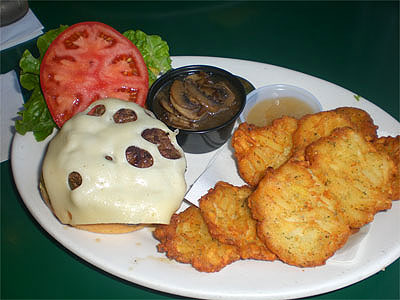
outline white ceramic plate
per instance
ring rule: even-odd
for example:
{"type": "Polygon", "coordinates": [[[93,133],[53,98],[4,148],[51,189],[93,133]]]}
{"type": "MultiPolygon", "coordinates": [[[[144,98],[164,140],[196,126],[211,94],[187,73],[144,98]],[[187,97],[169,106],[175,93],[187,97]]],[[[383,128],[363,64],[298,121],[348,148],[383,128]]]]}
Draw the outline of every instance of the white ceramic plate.
{"type": "MultiPolygon", "coordinates": [[[[150,230],[146,229],[128,234],[116,235],[103,235],[77,230],[59,223],[42,200],[38,190],[39,176],[42,158],[49,139],[40,143],[36,142],[31,134],[23,136],[17,134],[14,139],[12,150],[12,168],[16,184],[20,194],[27,207],[43,228],[64,246],[82,258],[103,270],[134,283],[157,290],[184,296],[200,298],[257,299],[285,299],[309,296],[327,292],[344,287],[368,277],[386,267],[400,256],[400,237],[398,233],[400,226],[400,201],[394,202],[392,209],[377,214],[366,235],[354,258],[346,262],[329,259],[326,265],[314,268],[297,268],[278,262],[265,262],[250,260],[236,262],[226,267],[219,272],[210,274],[198,272],[189,265],[170,261],[156,250],[157,241],[153,238],[150,230]]],[[[393,118],[378,107],[364,99],[356,100],[353,93],[331,83],[297,72],[267,64],[231,59],[207,57],[173,57],[173,67],[194,64],[205,64],[218,66],[247,79],[257,87],[270,84],[284,83],[302,87],[316,96],[322,105],[324,111],[341,106],[352,106],[361,108],[370,113],[379,128],[379,135],[396,135],[400,133],[400,124],[393,118]]],[[[186,176],[189,186],[200,174],[215,153],[197,155],[187,154],[188,168],[186,176]]]]}

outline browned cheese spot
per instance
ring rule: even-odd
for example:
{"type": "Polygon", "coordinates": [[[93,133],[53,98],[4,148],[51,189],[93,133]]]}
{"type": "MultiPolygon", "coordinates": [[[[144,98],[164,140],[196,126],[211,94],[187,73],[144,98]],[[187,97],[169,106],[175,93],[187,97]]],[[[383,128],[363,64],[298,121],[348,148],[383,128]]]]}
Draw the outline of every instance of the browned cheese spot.
{"type": "Polygon", "coordinates": [[[71,190],[73,190],[79,187],[82,183],[82,179],[81,175],[77,172],[73,171],[68,176],[68,183],[71,190]]]}
{"type": "Polygon", "coordinates": [[[129,146],[125,151],[127,162],[133,166],[140,168],[147,168],[152,166],[153,164],[153,158],[149,152],[143,149],[133,146],[129,146]]]}
{"type": "Polygon", "coordinates": [[[161,129],[157,128],[151,128],[143,131],[141,135],[146,140],[158,146],[159,151],[162,156],[168,159],[179,159],[181,156],[180,152],[177,150],[171,142],[167,133],[161,129]]]}
{"type": "Polygon", "coordinates": [[[135,112],[133,110],[129,109],[121,108],[123,109],[119,109],[113,116],[114,122],[118,124],[132,122],[137,120],[137,116],[135,112]]]}
{"type": "Polygon", "coordinates": [[[87,114],[91,116],[101,116],[105,113],[106,109],[104,105],[100,104],[98,105],[97,105],[90,110],[87,114]]]}

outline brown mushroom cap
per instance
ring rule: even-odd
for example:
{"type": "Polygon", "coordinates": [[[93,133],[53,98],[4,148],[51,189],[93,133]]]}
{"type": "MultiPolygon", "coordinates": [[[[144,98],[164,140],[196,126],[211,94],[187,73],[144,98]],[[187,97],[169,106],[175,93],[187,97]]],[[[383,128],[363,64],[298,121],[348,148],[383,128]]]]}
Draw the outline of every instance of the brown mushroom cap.
{"type": "Polygon", "coordinates": [[[222,77],[216,74],[201,71],[199,72],[191,73],[184,76],[175,77],[170,85],[165,85],[166,89],[158,94],[158,103],[159,117],[165,122],[171,126],[183,129],[194,130],[202,128],[210,128],[206,126],[215,126],[227,120],[233,114],[229,111],[236,111],[239,107],[235,90],[234,85],[233,86],[222,77]]]}
{"type": "Polygon", "coordinates": [[[174,108],[181,114],[187,118],[193,120],[198,120],[202,118],[206,112],[199,103],[193,102],[190,98],[186,96],[186,90],[183,81],[179,80],[175,80],[171,86],[170,93],[170,101],[174,108]]]}
{"type": "Polygon", "coordinates": [[[197,85],[194,81],[190,79],[186,79],[185,82],[185,90],[187,94],[187,97],[193,101],[198,101],[202,106],[206,107],[209,112],[215,113],[219,111],[220,109],[220,105],[215,101],[214,97],[210,96],[207,96],[204,92],[201,85],[197,85]]]}

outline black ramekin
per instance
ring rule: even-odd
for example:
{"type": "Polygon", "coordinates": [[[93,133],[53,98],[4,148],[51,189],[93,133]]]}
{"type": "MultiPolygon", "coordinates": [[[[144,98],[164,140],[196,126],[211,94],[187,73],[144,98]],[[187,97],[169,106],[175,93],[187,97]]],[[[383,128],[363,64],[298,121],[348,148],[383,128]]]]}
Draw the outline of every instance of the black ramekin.
{"type": "Polygon", "coordinates": [[[243,110],[246,103],[246,92],[240,80],[233,74],[223,69],[217,67],[205,65],[190,65],[171,70],[159,77],[152,85],[147,96],[146,107],[154,113],[158,117],[153,108],[154,106],[155,96],[159,90],[177,78],[187,75],[202,71],[208,73],[212,73],[217,75],[223,77],[232,84],[236,92],[236,96],[239,100],[241,104],[237,113],[228,121],[218,126],[204,130],[187,130],[169,126],[172,130],[179,129],[179,133],[177,136],[177,141],[185,152],[190,153],[204,153],[212,151],[220,147],[231,137],[234,124],[237,119],[243,110]]]}

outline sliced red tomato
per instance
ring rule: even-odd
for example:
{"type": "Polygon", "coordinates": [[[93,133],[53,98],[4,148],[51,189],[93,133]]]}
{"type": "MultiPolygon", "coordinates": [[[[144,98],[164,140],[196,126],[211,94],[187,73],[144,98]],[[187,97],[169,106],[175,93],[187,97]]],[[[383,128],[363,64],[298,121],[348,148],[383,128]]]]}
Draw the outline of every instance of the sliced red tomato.
{"type": "Polygon", "coordinates": [[[60,127],[75,114],[87,108],[93,101],[103,98],[112,97],[135,102],[144,107],[148,90],[148,71],[141,54],[134,44],[113,28],[105,24],[97,22],[83,22],[71,26],[59,35],[52,43],[45,54],[40,67],[40,81],[43,94],[50,112],[56,124],[60,127]]]}

